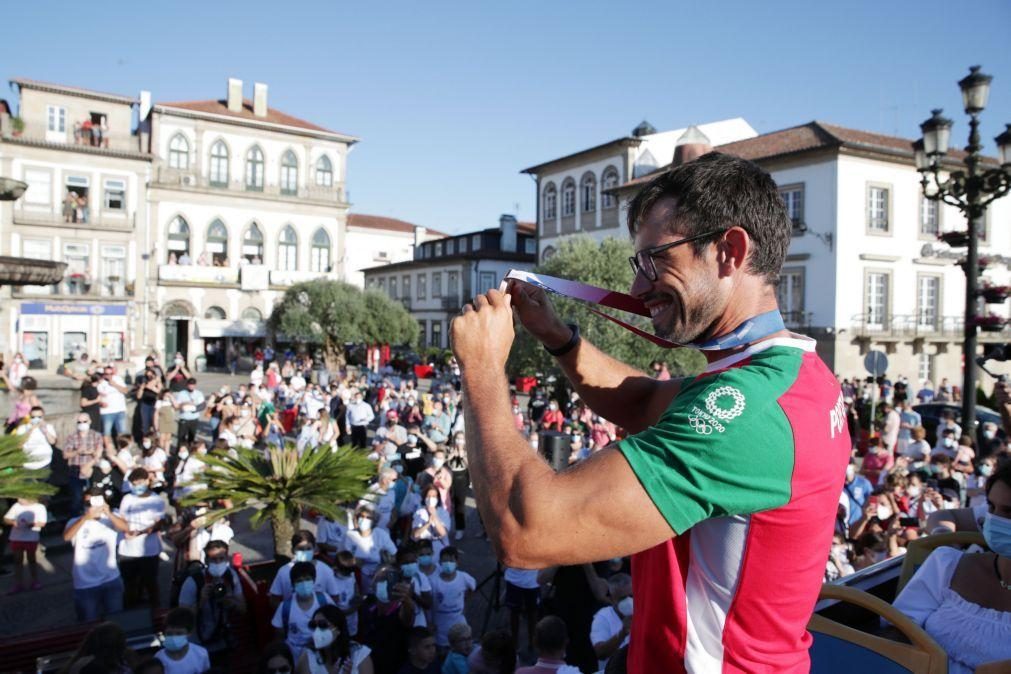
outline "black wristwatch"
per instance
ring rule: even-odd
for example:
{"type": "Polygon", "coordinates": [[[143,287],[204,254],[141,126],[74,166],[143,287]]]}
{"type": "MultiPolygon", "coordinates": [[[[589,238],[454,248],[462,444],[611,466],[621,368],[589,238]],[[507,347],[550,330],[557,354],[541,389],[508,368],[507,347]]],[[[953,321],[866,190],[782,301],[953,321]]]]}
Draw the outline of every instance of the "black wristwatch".
{"type": "Polygon", "coordinates": [[[545,345],[544,348],[549,354],[555,357],[560,357],[565,355],[578,345],[577,344],[581,341],[578,325],[570,323],[566,325],[572,332],[570,339],[563,345],[555,349],[550,348],[545,345]]]}

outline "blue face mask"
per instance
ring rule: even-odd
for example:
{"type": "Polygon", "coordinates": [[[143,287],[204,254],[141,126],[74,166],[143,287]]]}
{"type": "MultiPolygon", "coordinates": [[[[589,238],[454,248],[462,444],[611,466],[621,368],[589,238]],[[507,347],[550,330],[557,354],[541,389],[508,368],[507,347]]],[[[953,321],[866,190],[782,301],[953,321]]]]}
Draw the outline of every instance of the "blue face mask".
{"type": "Polygon", "coordinates": [[[187,635],[166,635],[163,639],[163,645],[166,651],[173,652],[177,652],[186,647],[188,643],[188,639],[187,635]]]}
{"type": "Polygon", "coordinates": [[[457,568],[457,562],[453,561],[443,561],[441,564],[441,568],[442,572],[448,575],[456,572],[457,568]]]}
{"type": "Polygon", "coordinates": [[[296,550],[294,553],[294,560],[297,562],[308,562],[312,561],[313,557],[313,550],[296,550]]]}
{"type": "Polygon", "coordinates": [[[427,567],[431,565],[433,561],[433,555],[429,554],[425,555],[419,555],[418,559],[419,565],[427,567]]]}
{"type": "Polygon", "coordinates": [[[389,603],[388,585],[388,581],[377,581],[375,588],[375,594],[378,601],[384,603],[389,603]]]}
{"type": "Polygon", "coordinates": [[[307,598],[312,596],[314,588],[314,580],[303,580],[295,583],[294,590],[296,595],[301,598],[307,598]]]}
{"type": "Polygon", "coordinates": [[[988,513],[985,517],[983,528],[983,536],[989,548],[1000,556],[1011,557],[1011,519],[1001,517],[988,513]]]}
{"type": "Polygon", "coordinates": [[[148,490],[148,485],[144,484],[134,484],[131,488],[133,493],[138,496],[143,496],[148,490]]]}
{"type": "Polygon", "coordinates": [[[401,570],[404,576],[408,578],[413,578],[418,572],[418,563],[407,563],[401,565],[401,570]]]}

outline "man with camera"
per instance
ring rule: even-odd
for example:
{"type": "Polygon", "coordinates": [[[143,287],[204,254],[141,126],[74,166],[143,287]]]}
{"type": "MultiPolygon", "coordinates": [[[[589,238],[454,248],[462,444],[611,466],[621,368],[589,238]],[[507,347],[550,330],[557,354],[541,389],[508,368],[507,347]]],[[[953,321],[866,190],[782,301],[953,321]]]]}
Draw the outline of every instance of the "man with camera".
{"type": "Polygon", "coordinates": [[[237,633],[239,619],[245,612],[246,606],[239,576],[230,563],[229,544],[220,540],[210,540],[204,548],[206,565],[194,564],[194,570],[181,585],[178,601],[179,606],[188,607],[196,613],[195,641],[207,650],[215,664],[224,665],[217,659],[226,657],[228,652],[238,643],[237,633]]]}

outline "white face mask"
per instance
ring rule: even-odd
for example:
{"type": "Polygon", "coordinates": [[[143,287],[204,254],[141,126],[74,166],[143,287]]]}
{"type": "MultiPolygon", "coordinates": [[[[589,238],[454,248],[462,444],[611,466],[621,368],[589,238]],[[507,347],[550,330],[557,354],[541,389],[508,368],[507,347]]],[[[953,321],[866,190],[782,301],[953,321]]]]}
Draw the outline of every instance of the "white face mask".
{"type": "Polygon", "coordinates": [[[110,473],[112,469],[111,463],[105,459],[101,459],[98,464],[100,471],[104,473],[110,473]]]}
{"type": "Polygon", "coordinates": [[[243,408],[240,413],[242,417],[248,417],[250,414],[250,410],[247,408],[243,408]]]}
{"type": "Polygon", "coordinates": [[[445,461],[444,459],[440,458],[434,458],[433,461],[433,467],[435,470],[439,470],[444,465],[445,461]]]}
{"type": "Polygon", "coordinates": [[[855,478],[856,473],[856,469],[854,465],[851,464],[846,467],[846,476],[847,480],[851,480],[855,478]]]}
{"type": "Polygon", "coordinates": [[[433,507],[431,508],[437,507],[438,503],[438,498],[434,497],[430,497],[426,499],[426,505],[429,507],[433,507]]]}
{"type": "Polygon", "coordinates": [[[105,500],[103,496],[95,495],[90,497],[89,503],[90,507],[95,508],[99,508],[105,506],[105,500]]]}
{"type": "Polygon", "coordinates": [[[617,608],[619,612],[624,616],[629,616],[633,615],[634,602],[632,597],[628,596],[623,599],[618,603],[617,608]]]}
{"type": "Polygon", "coordinates": [[[912,485],[907,488],[906,492],[908,496],[914,498],[918,497],[921,493],[921,488],[917,485],[912,485]]]}
{"type": "Polygon", "coordinates": [[[90,427],[90,423],[86,422],[78,422],[77,427],[78,431],[83,432],[84,432],[88,431],[90,427]]]}
{"type": "Polygon", "coordinates": [[[890,507],[883,505],[877,505],[877,516],[879,520],[886,520],[892,517],[893,513],[892,509],[890,507]]]}
{"type": "Polygon", "coordinates": [[[144,440],[143,443],[143,447],[146,449],[151,448],[152,444],[150,440],[144,440]]]}
{"type": "Polygon", "coordinates": [[[318,650],[326,648],[334,642],[334,632],[330,629],[318,628],[313,631],[312,638],[314,647],[318,650]]]}

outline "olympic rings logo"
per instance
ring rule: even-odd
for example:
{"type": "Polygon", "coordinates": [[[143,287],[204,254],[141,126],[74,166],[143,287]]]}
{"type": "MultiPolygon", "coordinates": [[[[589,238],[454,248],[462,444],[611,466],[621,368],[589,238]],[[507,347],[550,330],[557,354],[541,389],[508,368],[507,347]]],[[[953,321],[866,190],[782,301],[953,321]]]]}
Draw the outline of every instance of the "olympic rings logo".
{"type": "Polygon", "coordinates": [[[703,435],[708,435],[712,433],[713,427],[699,416],[689,416],[689,423],[696,432],[703,435]]]}

